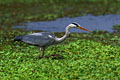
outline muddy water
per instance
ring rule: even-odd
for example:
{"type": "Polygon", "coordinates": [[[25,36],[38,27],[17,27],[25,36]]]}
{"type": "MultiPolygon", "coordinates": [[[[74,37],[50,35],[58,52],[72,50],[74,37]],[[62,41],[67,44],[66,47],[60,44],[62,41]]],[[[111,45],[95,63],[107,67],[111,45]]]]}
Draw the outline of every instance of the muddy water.
{"type": "MultiPolygon", "coordinates": [[[[51,32],[63,32],[65,31],[65,27],[69,24],[73,22],[77,22],[78,23],[85,28],[91,31],[98,30],[104,30],[109,32],[113,32],[113,25],[120,24],[120,15],[112,15],[114,14],[108,15],[103,15],[95,16],[88,14],[87,16],[83,16],[71,18],[67,17],[57,19],[53,21],[46,21],[34,22],[24,23],[20,23],[23,25],[18,25],[14,26],[14,28],[18,28],[22,29],[20,28],[27,30],[27,31],[34,30],[39,30],[51,32]]],[[[80,32],[78,33],[86,32],[86,31],[75,29],[70,29],[70,32],[80,32]]]]}

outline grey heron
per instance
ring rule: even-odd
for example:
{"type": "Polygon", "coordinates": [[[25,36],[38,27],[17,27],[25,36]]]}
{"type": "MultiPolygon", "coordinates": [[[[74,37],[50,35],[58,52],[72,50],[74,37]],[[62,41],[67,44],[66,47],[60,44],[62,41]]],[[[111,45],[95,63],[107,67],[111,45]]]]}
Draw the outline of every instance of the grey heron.
{"type": "Polygon", "coordinates": [[[53,33],[47,32],[42,32],[34,33],[26,35],[15,37],[14,41],[22,41],[29,44],[40,47],[40,49],[38,57],[39,59],[44,57],[44,51],[48,46],[60,43],[66,39],[70,33],[68,30],[70,29],[68,28],[76,28],[84,30],[89,32],[90,31],[80,26],[78,23],[74,22],[72,23],[67,26],[66,25],[65,34],[63,37],[59,38],[56,37],[53,33]],[[43,49],[42,56],[40,54],[43,49]]]}

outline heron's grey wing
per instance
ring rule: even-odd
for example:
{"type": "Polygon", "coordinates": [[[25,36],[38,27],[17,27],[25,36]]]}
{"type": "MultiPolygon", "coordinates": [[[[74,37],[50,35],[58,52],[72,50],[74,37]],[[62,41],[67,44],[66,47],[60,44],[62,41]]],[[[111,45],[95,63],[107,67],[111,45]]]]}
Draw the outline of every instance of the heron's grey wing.
{"type": "Polygon", "coordinates": [[[47,46],[53,43],[54,41],[54,36],[55,38],[54,34],[45,32],[44,33],[40,32],[42,33],[35,33],[27,35],[24,36],[22,40],[22,41],[27,43],[30,44],[39,46],[43,47],[41,46],[47,46]]]}

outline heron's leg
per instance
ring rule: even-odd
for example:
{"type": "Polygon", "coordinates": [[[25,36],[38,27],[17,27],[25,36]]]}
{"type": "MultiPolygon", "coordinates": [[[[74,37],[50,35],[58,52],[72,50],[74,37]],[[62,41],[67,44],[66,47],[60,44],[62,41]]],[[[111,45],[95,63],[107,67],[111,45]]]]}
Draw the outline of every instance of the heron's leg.
{"type": "Polygon", "coordinates": [[[38,59],[40,59],[40,55],[42,48],[40,48],[39,55],[38,54],[38,59]]]}
{"type": "Polygon", "coordinates": [[[44,52],[45,48],[43,48],[42,59],[44,56],[44,52]]]}

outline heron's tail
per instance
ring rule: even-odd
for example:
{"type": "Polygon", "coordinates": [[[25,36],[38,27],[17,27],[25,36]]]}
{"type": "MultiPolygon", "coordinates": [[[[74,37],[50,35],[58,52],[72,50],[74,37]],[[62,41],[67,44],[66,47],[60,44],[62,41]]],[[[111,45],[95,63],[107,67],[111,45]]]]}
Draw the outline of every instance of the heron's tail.
{"type": "Polygon", "coordinates": [[[24,36],[17,36],[19,37],[15,37],[14,40],[15,41],[21,41],[22,40],[24,36]]]}

